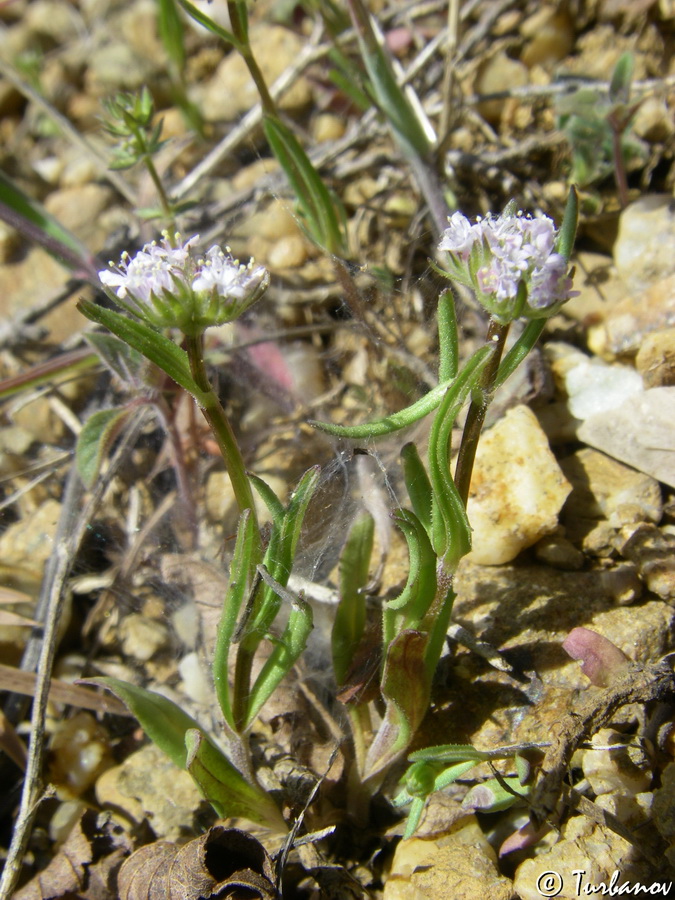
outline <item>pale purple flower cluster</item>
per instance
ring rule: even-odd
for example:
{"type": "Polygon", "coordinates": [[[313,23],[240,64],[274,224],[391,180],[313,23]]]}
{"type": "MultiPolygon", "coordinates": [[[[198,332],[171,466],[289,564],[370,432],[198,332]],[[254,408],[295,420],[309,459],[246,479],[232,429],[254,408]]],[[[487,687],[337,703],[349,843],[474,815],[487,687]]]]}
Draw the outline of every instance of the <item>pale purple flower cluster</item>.
{"type": "Polygon", "coordinates": [[[153,293],[159,296],[174,289],[175,279],[184,279],[191,246],[199,240],[197,234],[183,244],[177,234],[176,246],[173,246],[165,235],[160,243],[154,242],[147,244],[132,258],[127,251],[123,252],[118,268],[110,261],[110,269],[99,272],[99,278],[105,286],[116,289],[115,294],[120,299],[131,299],[135,305],[149,303],[153,293]]]}
{"type": "Polygon", "coordinates": [[[506,212],[497,217],[489,215],[472,224],[462,213],[454,212],[439,244],[439,249],[448,251],[453,259],[453,275],[473,287],[494,306],[493,312],[507,317],[524,285],[529,310],[545,310],[569,299],[571,283],[567,276],[568,261],[555,250],[556,231],[553,221],[544,215],[534,218],[519,213],[515,215],[506,212]]]}
{"type": "Polygon", "coordinates": [[[224,252],[217,244],[210,248],[203,257],[195,255],[194,248],[200,238],[196,235],[184,242],[177,233],[171,241],[166,233],[161,242],[148,243],[134,257],[124,252],[118,266],[99,272],[100,282],[113,291],[122,305],[136,315],[160,327],[178,327],[186,333],[198,333],[207,327],[232,321],[261,296],[268,283],[268,274],[263,266],[253,266],[253,261],[246,265],[233,258],[228,247],[224,252]]]}

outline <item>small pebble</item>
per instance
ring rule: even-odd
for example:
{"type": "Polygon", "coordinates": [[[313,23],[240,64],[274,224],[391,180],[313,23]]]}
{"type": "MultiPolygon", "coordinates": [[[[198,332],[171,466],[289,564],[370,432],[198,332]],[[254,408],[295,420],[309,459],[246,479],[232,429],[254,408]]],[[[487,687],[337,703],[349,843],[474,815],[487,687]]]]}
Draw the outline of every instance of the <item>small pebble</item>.
{"type": "Polygon", "coordinates": [[[637,370],[641,375],[646,388],[675,385],[675,327],[645,335],[635,360],[637,370]]]}
{"type": "Polygon", "coordinates": [[[585,562],[585,556],[564,536],[556,530],[553,534],[543,537],[535,546],[535,557],[542,562],[564,571],[577,571],[583,569],[585,562]]]}
{"type": "Polygon", "coordinates": [[[139,614],[131,614],[122,619],[119,625],[119,637],[122,645],[122,649],[125,654],[141,662],[146,662],[160,650],[167,646],[169,641],[169,632],[166,626],[161,622],[147,618],[139,614]]]}
{"type": "Polygon", "coordinates": [[[628,605],[640,599],[643,593],[643,583],[640,579],[637,566],[630,562],[619,562],[610,569],[604,570],[600,573],[601,584],[609,596],[620,606],[628,605]]]}

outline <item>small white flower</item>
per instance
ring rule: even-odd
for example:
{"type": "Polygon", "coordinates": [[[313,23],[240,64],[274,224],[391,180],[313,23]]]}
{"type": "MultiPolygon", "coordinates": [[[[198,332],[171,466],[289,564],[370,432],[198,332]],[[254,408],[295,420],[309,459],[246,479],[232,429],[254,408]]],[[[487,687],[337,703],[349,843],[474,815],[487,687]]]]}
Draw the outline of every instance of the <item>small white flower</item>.
{"type": "Polygon", "coordinates": [[[252,262],[247,265],[242,265],[228,253],[224,253],[219,246],[213,246],[207,252],[205,258],[197,267],[197,274],[192,283],[192,289],[198,292],[204,291],[208,292],[214,291],[220,295],[242,300],[250,295],[259,288],[266,276],[266,270],[261,266],[254,267],[252,262]]]}
{"type": "Polygon", "coordinates": [[[177,233],[171,241],[166,233],[161,242],[148,243],[134,256],[123,253],[119,266],[99,273],[100,281],[111,290],[126,309],[157,327],[177,327],[187,334],[198,334],[208,327],[234,320],[261,296],[268,283],[268,274],[262,266],[243,265],[215,244],[201,259],[194,254],[194,246],[198,241],[197,234],[184,243],[177,233]]]}
{"type": "Polygon", "coordinates": [[[480,239],[480,229],[478,225],[471,225],[468,219],[458,211],[448,218],[449,226],[445,230],[439,246],[439,250],[445,250],[458,255],[463,259],[468,259],[471,251],[476,242],[480,239]]]}

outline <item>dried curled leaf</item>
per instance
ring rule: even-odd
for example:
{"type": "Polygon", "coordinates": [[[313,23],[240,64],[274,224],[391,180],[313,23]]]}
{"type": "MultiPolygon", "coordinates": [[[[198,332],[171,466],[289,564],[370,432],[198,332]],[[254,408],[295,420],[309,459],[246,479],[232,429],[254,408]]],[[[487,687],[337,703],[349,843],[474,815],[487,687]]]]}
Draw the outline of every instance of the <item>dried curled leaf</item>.
{"type": "Polygon", "coordinates": [[[159,842],[143,847],[126,860],[120,870],[118,880],[118,893],[120,900],[199,900],[203,898],[231,898],[245,896],[255,900],[272,900],[276,895],[273,864],[262,844],[254,837],[238,829],[215,826],[205,834],[183,845],[159,842]]]}
{"type": "Polygon", "coordinates": [[[119,867],[122,857],[127,855],[131,847],[130,840],[121,828],[112,821],[110,815],[90,809],[85,811],[56,855],[46,868],[13,895],[14,900],[57,900],[76,896],[88,900],[99,900],[117,897],[113,886],[115,870],[119,867]]]}

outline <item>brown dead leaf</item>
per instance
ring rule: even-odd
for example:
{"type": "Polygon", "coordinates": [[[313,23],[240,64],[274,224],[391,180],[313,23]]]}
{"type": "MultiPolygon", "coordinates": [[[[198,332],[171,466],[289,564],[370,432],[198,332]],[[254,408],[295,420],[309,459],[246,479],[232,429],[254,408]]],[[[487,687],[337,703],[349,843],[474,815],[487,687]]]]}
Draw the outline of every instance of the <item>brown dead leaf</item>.
{"type": "Polygon", "coordinates": [[[47,867],[13,895],[13,900],[57,900],[75,895],[82,900],[116,900],[117,895],[114,887],[113,876],[121,860],[131,850],[131,843],[121,827],[114,824],[109,815],[90,809],[85,811],[54,858],[47,867]]]}
{"type": "Polygon", "coordinates": [[[262,844],[254,837],[238,829],[215,826],[205,834],[181,846],[164,842],[148,845],[135,852],[121,867],[118,880],[119,900],[199,900],[203,898],[232,898],[243,896],[261,900],[273,900],[276,895],[273,864],[262,844]]]}

